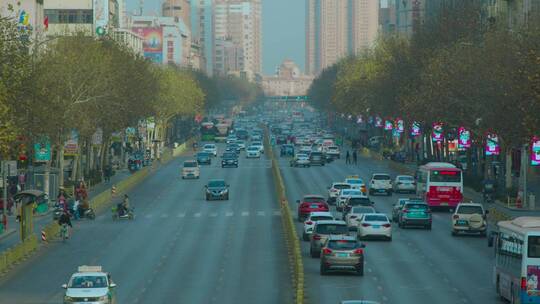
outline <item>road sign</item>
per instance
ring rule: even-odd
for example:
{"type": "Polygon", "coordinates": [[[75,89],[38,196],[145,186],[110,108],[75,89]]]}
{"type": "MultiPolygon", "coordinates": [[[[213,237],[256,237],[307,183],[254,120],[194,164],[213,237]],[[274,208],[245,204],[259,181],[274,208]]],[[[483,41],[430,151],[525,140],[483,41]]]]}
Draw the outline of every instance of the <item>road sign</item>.
{"type": "Polygon", "coordinates": [[[4,162],[3,169],[4,167],[7,171],[6,172],[6,176],[10,177],[17,176],[17,161],[4,161],[3,164],[4,162]]]}
{"type": "Polygon", "coordinates": [[[36,142],[34,145],[34,161],[37,162],[46,162],[51,160],[51,147],[50,142],[46,141],[44,142],[36,142]]]}

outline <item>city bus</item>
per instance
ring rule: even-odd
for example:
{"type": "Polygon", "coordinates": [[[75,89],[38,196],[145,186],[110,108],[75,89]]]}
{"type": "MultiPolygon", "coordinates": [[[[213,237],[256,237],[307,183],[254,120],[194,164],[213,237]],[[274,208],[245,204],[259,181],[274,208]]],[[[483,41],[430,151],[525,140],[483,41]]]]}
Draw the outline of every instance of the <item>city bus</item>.
{"type": "Polygon", "coordinates": [[[416,179],[417,187],[416,191],[419,196],[423,198],[430,208],[446,208],[452,210],[463,200],[463,175],[461,170],[452,164],[441,162],[431,162],[419,167],[416,173],[416,179]]]}
{"type": "Polygon", "coordinates": [[[210,122],[203,122],[200,127],[201,139],[203,141],[208,141],[212,142],[215,141],[216,131],[217,131],[214,125],[214,123],[210,122]]]}
{"type": "Polygon", "coordinates": [[[510,221],[501,221],[497,223],[497,231],[492,233],[489,244],[490,246],[494,246],[495,251],[494,280],[497,295],[508,300],[511,303],[540,303],[540,217],[519,217],[510,221]]]}

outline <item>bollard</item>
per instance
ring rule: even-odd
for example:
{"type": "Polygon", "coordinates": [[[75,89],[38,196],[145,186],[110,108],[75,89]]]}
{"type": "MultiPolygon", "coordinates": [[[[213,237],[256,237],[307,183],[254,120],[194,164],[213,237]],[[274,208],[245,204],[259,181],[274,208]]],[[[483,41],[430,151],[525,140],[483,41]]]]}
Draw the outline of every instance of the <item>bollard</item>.
{"type": "Polygon", "coordinates": [[[41,238],[42,242],[47,242],[46,233],[43,229],[41,232],[41,238]]]}
{"type": "Polygon", "coordinates": [[[116,192],[117,190],[115,185],[112,185],[111,190],[111,195],[113,198],[116,197],[116,192]]]}

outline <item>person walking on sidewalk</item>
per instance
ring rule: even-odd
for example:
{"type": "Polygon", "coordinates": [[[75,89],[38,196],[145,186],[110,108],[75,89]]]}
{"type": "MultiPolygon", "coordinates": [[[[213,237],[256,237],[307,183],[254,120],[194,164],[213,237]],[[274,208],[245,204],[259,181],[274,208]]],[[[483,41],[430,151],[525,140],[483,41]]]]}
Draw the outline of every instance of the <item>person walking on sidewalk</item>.
{"type": "Polygon", "coordinates": [[[104,175],[104,179],[106,183],[108,183],[110,182],[110,178],[112,174],[112,169],[110,164],[109,164],[105,166],[104,175]]]}
{"type": "Polygon", "coordinates": [[[348,150],[347,149],[346,156],[346,164],[350,164],[350,154],[348,150]]]}
{"type": "Polygon", "coordinates": [[[356,150],[354,150],[352,155],[353,157],[353,161],[354,165],[357,165],[357,154],[356,150]]]}

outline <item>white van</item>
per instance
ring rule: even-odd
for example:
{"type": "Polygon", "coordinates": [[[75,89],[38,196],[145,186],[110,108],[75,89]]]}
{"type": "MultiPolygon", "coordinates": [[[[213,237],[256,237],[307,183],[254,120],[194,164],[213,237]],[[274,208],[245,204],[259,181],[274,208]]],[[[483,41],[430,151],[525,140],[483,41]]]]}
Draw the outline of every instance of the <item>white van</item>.
{"type": "Polygon", "coordinates": [[[182,179],[190,178],[194,178],[198,179],[200,176],[200,168],[197,161],[195,160],[187,160],[183,162],[182,173],[182,179]]]}

